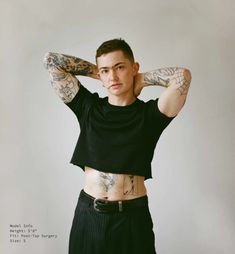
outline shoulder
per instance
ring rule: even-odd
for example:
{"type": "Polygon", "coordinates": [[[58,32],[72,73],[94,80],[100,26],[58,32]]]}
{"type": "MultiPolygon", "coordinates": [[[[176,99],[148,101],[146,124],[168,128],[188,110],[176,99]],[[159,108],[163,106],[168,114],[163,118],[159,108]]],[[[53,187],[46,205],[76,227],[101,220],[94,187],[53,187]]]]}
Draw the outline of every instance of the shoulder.
{"type": "Polygon", "coordinates": [[[92,92],[90,91],[82,85],[80,85],[80,87],[77,93],[71,102],[65,104],[78,116],[76,117],[80,118],[85,115],[86,115],[90,108],[99,101],[100,98],[97,92],[92,92]]]}
{"type": "Polygon", "coordinates": [[[157,128],[163,129],[176,117],[170,117],[161,112],[158,105],[159,98],[155,98],[157,99],[152,99],[145,102],[140,100],[141,103],[144,108],[144,112],[145,116],[151,124],[157,128]]]}
{"type": "Polygon", "coordinates": [[[144,101],[140,100],[140,101],[144,107],[148,110],[155,112],[157,114],[162,116],[163,117],[169,118],[173,118],[175,117],[170,117],[168,116],[164,113],[162,111],[159,106],[159,98],[155,98],[157,99],[153,99],[146,101],[144,101]]]}
{"type": "Polygon", "coordinates": [[[99,96],[97,92],[94,92],[94,93],[90,91],[85,87],[81,84],[80,83],[79,89],[77,93],[73,99],[73,100],[65,104],[70,107],[72,105],[76,103],[80,103],[87,102],[94,100],[99,99],[99,96]]]}

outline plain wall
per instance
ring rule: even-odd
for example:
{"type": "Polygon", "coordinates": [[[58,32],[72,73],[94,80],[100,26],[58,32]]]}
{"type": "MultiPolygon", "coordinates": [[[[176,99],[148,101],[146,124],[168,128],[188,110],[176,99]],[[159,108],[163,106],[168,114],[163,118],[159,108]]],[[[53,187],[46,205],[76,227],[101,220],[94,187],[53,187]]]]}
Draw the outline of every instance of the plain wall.
{"type": "MultiPolygon", "coordinates": [[[[118,37],[122,37],[130,44],[143,71],[164,67],[182,66],[191,69],[193,79],[185,107],[164,132],[161,137],[157,146],[153,163],[153,179],[146,181],[156,238],[157,253],[164,254],[233,253],[235,248],[235,215],[234,194],[235,171],[234,103],[235,87],[234,82],[235,36],[234,1],[226,0],[177,0],[113,1],[101,0],[97,1],[27,0],[0,0],[0,60],[1,82],[0,105],[0,152],[1,166],[0,189],[1,193],[0,226],[0,252],[6,254],[46,254],[53,253],[62,254],[67,253],[68,238],[78,194],[83,186],[83,173],[81,169],[69,163],[79,134],[79,128],[76,118],[57,96],[50,85],[47,71],[44,69],[42,61],[44,54],[49,51],[74,55],[93,62],[96,48],[105,40],[118,37]],[[25,243],[9,243],[9,224],[30,224],[40,233],[57,235],[57,239],[30,239],[25,243]]],[[[99,92],[100,96],[106,96],[106,92],[99,82],[86,78],[81,78],[83,83],[89,90],[99,92]]],[[[140,99],[146,100],[157,97],[161,94],[163,88],[152,87],[143,89],[140,99]]]]}

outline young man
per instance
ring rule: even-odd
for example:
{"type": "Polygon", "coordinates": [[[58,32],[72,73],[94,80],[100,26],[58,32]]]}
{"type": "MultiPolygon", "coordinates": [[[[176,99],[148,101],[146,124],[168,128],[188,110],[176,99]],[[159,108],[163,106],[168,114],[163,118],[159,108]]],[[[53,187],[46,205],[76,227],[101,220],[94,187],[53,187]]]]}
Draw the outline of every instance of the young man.
{"type": "Polygon", "coordinates": [[[123,39],[115,39],[104,42],[96,51],[96,65],[76,57],[54,53],[47,53],[43,62],[49,72],[52,85],[61,99],[76,114],[80,127],[80,135],[71,162],[85,170],[85,185],[79,196],[70,236],[69,254],[144,254],[151,254],[156,253],[152,221],[148,206],[148,199],[144,181],[152,177],[151,170],[151,163],[157,142],[162,132],[182,108],[185,102],[191,80],[190,71],[184,68],[164,68],[139,74],[139,64],[135,62],[132,50],[123,39]],[[100,80],[109,95],[101,99],[97,93],[92,93],[83,86],[75,76],[86,76],[100,80]],[[137,98],[143,88],[152,85],[166,87],[160,97],[145,102],[137,98]]]}

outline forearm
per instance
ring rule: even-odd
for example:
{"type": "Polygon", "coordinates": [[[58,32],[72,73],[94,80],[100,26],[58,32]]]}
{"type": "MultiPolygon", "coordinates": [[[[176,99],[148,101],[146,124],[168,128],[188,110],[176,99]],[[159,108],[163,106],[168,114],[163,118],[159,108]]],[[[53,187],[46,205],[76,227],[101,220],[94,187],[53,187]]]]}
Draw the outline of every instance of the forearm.
{"type": "Polygon", "coordinates": [[[75,96],[79,90],[80,86],[80,83],[76,76],[77,75],[92,77],[92,78],[99,79],[97,73],[97,66],[86,61],[76,57],[62,54],[54,53],[47,53],[44,58],[43,61],[45,67],[49,72],[49,76],[52,86],[55,90],[59,97],[66,103],[70,102],[75,96]]]}
{"type": "Polygon", "coordinates": [[[98,79],[97,72],[97,66],[85,60],[72,56],[56,53],[52,53],[50,52],[45,55],[44,60],[44,65],[46,69],[50,71],[54,71],[56,70],[69,73],[75,76],[77,75],[84,76],[92,77],[93,78],[98,79]]]}
{"type": "Polygon", "coordinates": [[[142,74],[143,86],[161,86],[166,88],[170,86],[178,91],[179,91],[180,95],[186,95],[188,91],[190,85],[191,79],[191,74],[189,70],[184,68],[176,67],[167,67],[169,68],[164,68],[158,69],[144,73],[142,74]]]}

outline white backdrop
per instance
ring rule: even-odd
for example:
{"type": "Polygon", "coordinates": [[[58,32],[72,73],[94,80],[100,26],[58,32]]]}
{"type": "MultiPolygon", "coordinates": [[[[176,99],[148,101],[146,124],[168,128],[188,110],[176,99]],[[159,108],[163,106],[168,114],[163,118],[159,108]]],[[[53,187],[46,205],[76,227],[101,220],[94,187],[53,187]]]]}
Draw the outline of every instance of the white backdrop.
{"type": "MultiPolygon", "coordinates": [[[[6,254],[62,254],[67,253],[68,238],[78,194],[83,185],[83,173],[81,169],[69,163],[78,136],[79,130],[75,116],[60,100],[52,89],[48,80],[48,74],[43,67],[42,60],[45,53],[51,51],[75,55],[93,62],[96,48],[105,40],[120,37],[124,38],[131,46],[141,66],[141,71],[168,66],[182,66],[190,69],[193,77],[191,89],[184,109],[165,131],[158,143],[153,163],[153,179],[146,182],[154,224],[157,251],[161,254],[180,254],[233,253],[235,246],[235,226],[234,183],[235,179],[234,94],[235,24],[234,13],[235,3],[231,0],[147,0],[143,1],[129,0],[109,1],[49,0],[0,0],[0,7],[0,51],[1,90],[0,97],[0,138],[1,180],[0,239],[0,252],[6,254]]],[[[101,96],[107,95],[100,83],[90,79],[83,78],[83,84],[93,91],[98,91],[101,96]]],[[[151,88],[144,89],[140,98],[145,100],[159,96],[163,88],[151,88]]]]}

